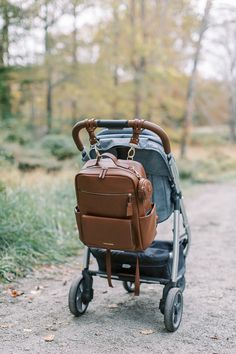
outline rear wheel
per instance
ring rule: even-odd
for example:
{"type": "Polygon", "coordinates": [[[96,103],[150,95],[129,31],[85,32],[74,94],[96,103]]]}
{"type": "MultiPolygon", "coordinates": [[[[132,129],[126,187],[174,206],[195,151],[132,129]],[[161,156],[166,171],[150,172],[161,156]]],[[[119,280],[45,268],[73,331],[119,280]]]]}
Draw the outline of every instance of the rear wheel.
{"type": "Polygon", "coordinates": [[[177,282],[177,287],[180,288],[181,291],[183,292],[185,289],[186,283],[185,276],[181,276],[183,277],[177,282]]]}
{"type": "Polygon", "coordinates": [[[68,301],[69,308],[72,314],[77,317],[83,315],[87,309],[89,302],[85,299],[84,295],[85,285],[85,281],[84,277],[81,277],[74,280],[70,288],[69,294],[68,301]]]}
{"type": "Polygon", "coordinates": [[[127,281],[123,281],[123,286],[125,290],[129,293],[133,293],[135,290],[135,284],[133,282],[127,281]]]}
{"type": "Polygon", "coordinates": [[[181,322],[183,309],[183,300],[182,291],[178,288],[171,288],[168,293],[165,303],[164,316],[164,320],[165,326],[168,331],[173,332],[177,330],[181,322]]]}

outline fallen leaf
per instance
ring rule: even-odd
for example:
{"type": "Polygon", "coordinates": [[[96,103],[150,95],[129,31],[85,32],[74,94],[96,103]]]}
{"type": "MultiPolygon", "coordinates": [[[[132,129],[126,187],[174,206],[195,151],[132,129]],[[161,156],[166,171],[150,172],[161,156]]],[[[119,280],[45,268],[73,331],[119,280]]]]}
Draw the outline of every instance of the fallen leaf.
{"type": "Polygon", "coordinates": [[[57,331],[57,329],[55,325],[48,325],[47,327],[46,325],[46,330],[51,331],[57,331]]]}
{"type": "Polygon", "coordinates": [[[113,309],[114,308],[118,308],[118,305],[116,304],[110,304],[106,307],[113,309]]]}
{"type": "Polygon", "coordinates": [[[28,296],[28,298],[27,299],[29,303],[32,303],[33,299],[34,299],[33,296],[28,296]]]}
{"type": "Polygon", "coordinates": [[[109,292],[108,291],[106,290],[101,293],[105,294],[109,292]]]}
{"type": "Polygon", "coordinates": [[[216,335],[212,336],[209,338],[216,340],[218,340],[220,338],[216,335]]]}
{"type": "Polygon", "coordinates": [[[5,323],[7,324],[0,324],[0,328],[12,328],[13,326],[13,324],[9,324],[5,323]]]}
{"type": "Polygon", "coordinates": [[[39,288],[35,290],[31,290],[30,293],[33,295],[40,294],[41,293],[41,289],[39,288]]]}
{"type": "Polygon", "coordinates": [[[67,280],[64,280],[62,284],[63,286],[67,285],[67,280]]]}
{"type": "Polygon", "coordinates": [[[51,334],[43,337],[44,341],[49,342],[50,342],[54,341],[55,335],[51,334]]]}
{"type": "Polygon", "coordinates": [[[15,289],[11,289],[10,295],[14,298],[20,296],[24,294],[24,292],[23,291],[19,291],[15,289]]]}
{"type": "Polygon", "coordinates": [[[153,334],[155,332],[151,329],[144,329],[146,330],[142,330],[141,329],[140,334],[147,335],[153,334]]]}

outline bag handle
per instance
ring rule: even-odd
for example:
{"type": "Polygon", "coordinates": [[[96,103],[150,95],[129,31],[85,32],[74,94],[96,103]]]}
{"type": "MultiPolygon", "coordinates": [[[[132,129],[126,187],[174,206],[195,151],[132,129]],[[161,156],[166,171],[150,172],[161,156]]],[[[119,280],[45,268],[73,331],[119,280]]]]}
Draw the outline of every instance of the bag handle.
{"type": "Polygon", "coordinates": [[[99,165],[100,160],[104,157],[107,157],[111,159],[116,166],[118,166],[118,161],[115,155],[114,155],[110,153],[104,153],[102,154],[97,156],[96,163],[96,165],[99,165]]]}

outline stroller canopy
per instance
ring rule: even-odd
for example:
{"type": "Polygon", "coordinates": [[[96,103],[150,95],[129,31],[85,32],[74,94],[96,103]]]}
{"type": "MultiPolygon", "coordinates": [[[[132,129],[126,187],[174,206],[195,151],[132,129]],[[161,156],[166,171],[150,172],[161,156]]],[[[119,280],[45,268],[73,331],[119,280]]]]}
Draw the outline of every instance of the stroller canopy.
{"type": "MultiPolygon", "coordinates": [[[[143,130],[140,136],[139,144],[136,149],[134,159],[142,164],[146,172],[147,176],[152,183],[153,189],[153,202],[156,204],[159,223],[167,219],[172,214],[173,208],[173,203],[171,197],[171,176],[166,154],[165,154],[161,140],[156,134],[148,130],[143,130]]],[[[130,127],[126,129],[119,130],[103,129],[97,136],[98,142],[97,146],[100,152],[110,152],[120,159],[127,159],[127,154],[130,147],[130,141],[133,131],[130,127]]],[[[94,145],[89,152],[91,158],[95,158],[96,154],[94,145]]]]}

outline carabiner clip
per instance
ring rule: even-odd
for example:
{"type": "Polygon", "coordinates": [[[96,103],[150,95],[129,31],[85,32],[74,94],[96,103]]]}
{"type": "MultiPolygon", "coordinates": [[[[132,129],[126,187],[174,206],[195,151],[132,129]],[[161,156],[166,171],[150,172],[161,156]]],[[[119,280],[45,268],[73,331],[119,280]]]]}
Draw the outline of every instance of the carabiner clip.
{"type": "Polygon", "coordinates": [[[97,144],[95,144],[94,149],[95,149],[96,157],[100,157],[101,155],[98,149],[97,144]]]}
{"type": "Polygon", "coordinates": [[[135,151],[136,152],[134,147],[133,146],[129,149],[127,159],[129,160],[133,160],[135,155],[135,151]]]}

